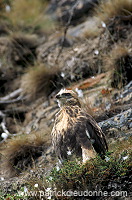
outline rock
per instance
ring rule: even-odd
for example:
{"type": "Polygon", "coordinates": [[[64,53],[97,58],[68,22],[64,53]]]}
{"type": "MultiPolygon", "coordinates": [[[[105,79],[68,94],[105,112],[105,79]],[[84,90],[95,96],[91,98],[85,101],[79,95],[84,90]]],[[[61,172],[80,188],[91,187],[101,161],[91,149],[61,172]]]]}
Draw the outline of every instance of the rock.
{"type": "Polygon", "coordinates": [[[113,117],[108,119],[108,120],[103,121],[97,124],[99,124],[99,125],[106,134],[110,134],[108,135],[111,136],[111,131],[115,130],[114,131],[115,134],[115,132],[118,133],[118,136],[116,133],[116,136],[120,137],[119,136],[119,132],[121,131],[125,131],[130,129],[132,121],[132,110],[131,108],[113,117]]]}
{"type": "Polygon", "coordinates": [[[116,98],[117,102],[115,103],[119,103],[121,101],[123,103],[127,103],[131,102],[132,98],[132,81],[130,81],[123,89],[123,91],[119,94],[117,94],[116,98]]]}
{"type": "Polygon", "coordinates": [[[68,22],[68,21],[72,14],[71,23],[72,24],[76,22],[74,21],[78,22],[78,19],[82,18],[85,15],[91,13],[92,10],[97,3],[99,1],[95,0],[82,0],[78,1],[74,0],[63,0],[59,1],[55,0],[52,0],[51,3],[48,8],[47,11],[48,14],[52,15],[53,18],[58,20],[59,21],[64,23],[64,24],[68,22]]]}

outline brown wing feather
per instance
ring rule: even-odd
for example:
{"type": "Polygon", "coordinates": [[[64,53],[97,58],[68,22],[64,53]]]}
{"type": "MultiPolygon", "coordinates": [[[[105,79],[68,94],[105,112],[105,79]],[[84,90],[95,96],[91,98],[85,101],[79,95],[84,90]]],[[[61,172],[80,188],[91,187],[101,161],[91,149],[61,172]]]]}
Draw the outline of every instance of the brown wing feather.
{"type": "Polygon", "coordinates": [[[108,146],[107,144],[105,135],[102,130],[97,123],[91,116],[87,115],[88,118],[89,116],[89,120],[87,120],[87,128],[89,128],[90,130],[90,126],[91,124],[91,128],[93,131],[90,132],[90,136],[96,140],[97,141],[98,141],[97,143],[96,142],[92,145],[96,148],[97,148],[97,150],[95,149],[97,152],[101,150],[98,150],[98,147],[96,147],[96,145],[94,144],[98,144],[98,143],[99,141],[99,149],[100,148],[102,149],[102,153],[106,153],[104,152],[108,151],[108,146]]]}
{"type": "Polygon", "coordinates": [[[89,141],[90,140],[93,147],[98,154],[103,157],[103,156],[108,149],[107,143],[105,137],[105,136],[101,129],[98,125],[96,121],[89,115],[84,113],[85,112],[81,112],[76,124],[76,130],[78,133],[78,137],[80,141],[81,144],[86,148],[89,141]]]}

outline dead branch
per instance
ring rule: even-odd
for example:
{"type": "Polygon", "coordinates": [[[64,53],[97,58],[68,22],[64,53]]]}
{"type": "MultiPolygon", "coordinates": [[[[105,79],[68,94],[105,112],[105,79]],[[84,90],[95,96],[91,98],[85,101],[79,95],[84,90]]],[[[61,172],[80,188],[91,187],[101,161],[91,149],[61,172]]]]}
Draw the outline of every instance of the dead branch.
{"type": "Polygon", "coordinates": [[[24,98],[17,98],[17,99],[6,101],[0,101],[0,104],[9,104],[18,102],[24,100],[24,98]]]}
{"type": "Polygon", "coordinates": [[[0,104],[6,104],[15,103],[23,100],[27,97],[24,97],[21,95],[22,89],[23,88],[20,88],[14,91],[8,95],[4,97],[0,98],[0,104]],[[11,99],[14,98],[16,99],[11,99]],[[15,98],[16,97],[18,98],[15,98]]]}
{"type": "Polygon", "coordinates": [[[17,96],[22,92],[22,88],[20,88],[12,92],[8,95],[7,95],[4,97],[0,98],[0,101],[6,101],[13,98],[17,96]]]}
{"type": "Polygon", "coordinates": [[[19,102],[26,99],[26,97],[19,96],[18,98],[12,100],[4,101],[0,101],[0,104],[9,104],[19,102]]]}
{"type": "Polygon", "coordinates": [[[1,110],[0,113],[0,117],[3,117],[1,118],[5,117],[5,115],[1,110]]]}
{"type": "Polygon", "coordinates": [[[56,58],[55,63],[59,62],[58,61],[58,57],[59,58],[62,52],[66,38],[66,35],[69,27],[71,23],[72,18],[74,13],[74,11],[77,6],[79,2],[79,0],[73,5],[73,7],[71,9],[68,21],[66,25],[64,30],[64,34],[62,40],[62,45],[60,49],[56,58]]]}
{"type": "Polygon", "coordinates": [[[6,126],[6,118],[5,120],[6,116],[2,111],[0,111],[0,115],[2,119],[2,122],[0,124],[1,128],[3,131],[4,132],[0,135],[5,134],[3,138],[2,136],[3,139],[0,143],[2,143],[6,140],[10,133],[9,132],[6,126]]]}
{"type": "Polygon", "coordinates": [[[11,137],[20,135],[23,133],[12,134],[9,132],[7,127],[6,126],[6,114],[4,114],[1,110],[0,112],[0,116],[2,119],[2,123],[1,121],[0,126],[3,132],[2,131],[1,135],[3,139],[4,140],[0,141],[0,144],[6,141],[7,138],[11,138],[11,137]]]}

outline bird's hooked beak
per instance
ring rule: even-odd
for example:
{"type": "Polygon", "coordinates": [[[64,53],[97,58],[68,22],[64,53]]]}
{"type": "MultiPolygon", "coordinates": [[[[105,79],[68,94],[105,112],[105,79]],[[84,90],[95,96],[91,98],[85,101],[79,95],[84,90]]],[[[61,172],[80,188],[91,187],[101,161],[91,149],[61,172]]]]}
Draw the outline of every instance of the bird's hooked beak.
{"type": "Polygon", "coordinates": [[[57,102],[59,107],[61,108],[62,104],[62,96],[59,94],[57,94],[56,97],[57,102]]]}
{"type": "Polygon", "coordinates": [[[59,93],[57,96],[56,94],[56,99],[60,99],[61,97],[61,95],[59,93]]]}

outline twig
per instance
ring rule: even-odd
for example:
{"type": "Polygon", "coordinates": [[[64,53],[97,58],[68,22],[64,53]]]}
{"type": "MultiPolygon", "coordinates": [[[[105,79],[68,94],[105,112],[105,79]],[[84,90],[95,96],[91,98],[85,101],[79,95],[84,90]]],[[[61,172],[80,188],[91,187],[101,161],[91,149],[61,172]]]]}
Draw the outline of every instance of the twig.
{"type": "Polygon", "coordinates": [[[22,90],[22,88],[20,88],[14,91],[8,95],[4,97],[1,97],[0,100],[0,104],[8,104],[18,102],[25,99],[27,97],[23,97],[21,94],[22,90]],[[13,100],[14,97],[18,97],[14,99],[13,100]]]}
{"type": "Polygon", "coordinates": [[[5,122],[1,122],[1,128],[3,129],[4,133],[6,133],[8,136],[9,132],[6,127],[5,122]]]}
{"type": "Polygon", "coordinates": [[[0,141],[0,145],[1,144],[5,142],[7,138],[11,138],[11,137],[20,135],[23,133],[12,134],[9,132],[6,126],[6,114],[4,114],[1,110],[0,112],[0,116],[2,119],[2,123],[1,121],[0,126],[3,131],[2,135],[3,134],[5,134],[5,138],[4,136],[2,141],[0,141]]]}
{"type": "Polygon", "coordinates": [[[0,111],[0,115],[2,118],[2,123],[1,121],[0,125],[3,131],[2,135],[3,133],[7,136],[5,137],[3,137],[3,139],[4,140],[0,141],[0,143],[3,143],[7,138],[10,134],[8,130],[7,131],[5,116],[6,118],[6,115],[0,111]]]}
{"type": "Polygon", "coordinates": [[[17,96],[22,92],[22,88],[20,88],[14,91],[8,95],[4,97],[0,98],[0,101],[4,101],[8,100],[17,96]]]}
{"type": "Polygon", "coordinates": [[[5,114],[1,111],[0,110],[0,115],[3,119],[5,116],[5,114]]]}
{"type": "Polygon", "coordinates": [[[59,62],[58,61],[58,59],[60,55],[62,52],[64,45],[64,44],[66,37],[67,32],[72,19],[74,12],[74,11],[77,6],[79,2],[79,0],[73,5],[73,7],[71,9],[70,13],[69,11],[70,15],[69,18],[64,30],[64,34],[62,40],[62,45],[60,49],[56,58],[55,63],[59,62]]]}
{"type": "Polygon", "coordinates": [[[18,98],[6,101],[0,101],[0,104],[6,104],[15,103],[26,99],[26,97],[19,96],[18,98]]]}

